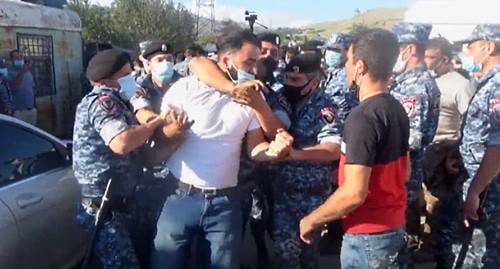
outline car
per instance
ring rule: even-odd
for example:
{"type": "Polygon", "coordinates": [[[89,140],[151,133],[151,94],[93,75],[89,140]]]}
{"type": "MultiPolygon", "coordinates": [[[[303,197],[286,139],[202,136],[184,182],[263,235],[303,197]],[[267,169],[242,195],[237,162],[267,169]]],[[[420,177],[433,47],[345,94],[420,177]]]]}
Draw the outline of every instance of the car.
{"type": "Polygon", "coordinates": [[[0,115],[0,248],[0,268],[11,269],[39,269],[72,268],[83,259],[88,242],[88,236],[75,222],[76,211],[81,200],[81,189],[73,173],[71,163],[71,143],[67,143],[34,126],[6,115],[0,115]]]}

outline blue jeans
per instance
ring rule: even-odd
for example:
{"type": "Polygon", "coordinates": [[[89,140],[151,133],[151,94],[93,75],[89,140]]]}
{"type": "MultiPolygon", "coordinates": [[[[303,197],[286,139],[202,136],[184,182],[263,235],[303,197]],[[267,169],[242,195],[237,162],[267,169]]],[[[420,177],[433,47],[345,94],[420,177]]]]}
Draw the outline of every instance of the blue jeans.
{"type": "Polygon", "coordinates": [[[408,253],[406,249],[405,237],[405,228],[400,228],[381,233],[371,234],[345,234],[343,238],[341,253],[341,268],[346,269],[355,269],[353,268],[365,269],[406,268],[407,264],[408,253]]]}
{"type": "Polygon", "coordinates": [[[152,255],[152,269],[183,269],[187,267],[191,250],[191,244],[196,234],[200,235],[201,243],[198,247],[205,269],[238,269],[240,265],[242,238],[242,217],[239,192],[235,189],[230,195],[211,195],[195,193],[188,191],[177,189],[174,194],[168,197],[164,205],[157,224],[157,232],[154,242],[154,249],[152,255]]]}

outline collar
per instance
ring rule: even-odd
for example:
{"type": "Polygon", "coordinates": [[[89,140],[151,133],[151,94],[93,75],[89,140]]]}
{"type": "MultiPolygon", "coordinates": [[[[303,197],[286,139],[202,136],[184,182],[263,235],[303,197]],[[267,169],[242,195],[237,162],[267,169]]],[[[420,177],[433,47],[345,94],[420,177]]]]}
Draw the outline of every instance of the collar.
{"type": "Polygon", "coordinates": [[[396,84],[399,84],[409,78],[414,77],[418,74],[419,74],[427,70],[427,66],[426,66],[425,62],[421,61],[412,69],[396,76],[395,79],[396,84]]]}
{"type": "Polygon", "coordinates": [[[486,75],[482,76],[478,81],[479,84],[481,84],[485,82],[495,75],[500,73],[500,64],[499,62],[496,66],[486,73],[486,75]]]}

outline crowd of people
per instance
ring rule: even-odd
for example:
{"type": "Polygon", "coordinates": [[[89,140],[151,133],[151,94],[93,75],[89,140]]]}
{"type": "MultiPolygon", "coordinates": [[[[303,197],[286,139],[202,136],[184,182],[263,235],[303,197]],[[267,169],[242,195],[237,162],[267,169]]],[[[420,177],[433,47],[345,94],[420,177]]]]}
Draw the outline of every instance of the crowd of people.
{"type": "MultiPolygon", "coordinates": [[[[110,49],[100,51],[88,63],[86,75],[92,87],[77,106],[73,136],[73,169],[83,192],[76,220],[93,237],[92,256],[105,268],[186,268],[191,263],[200,268],[236,269],[242,267],[243,237],[248,226],[257,247],[256,263],[259,268],[308,269],[318,268],[319,241],[332,239],[324,233],[332,222],[341,221],[344,232],[340,254],[341,268],[413,268],[417,251],[430,249],[437,268],[500,268],[500,25],[478,25],[467,39],[457,42],[465,48],[461,51],[443,37],[429,39],[432,25],[399,22],[392,30],[369,29],[357,34],[333,33],[323,47],[300,45],[289,38],[288,46],[282,46],[279,35],[269,32],[254,35],[250,30],[234,30],[223,33],[217,40],[217,53],[209,56],[197,47],[190,47],[183,54],[176,53],[166,40],[143,41],[138,46],[138,58],[132,59],[126,52],[110,49]],[[96,214],[107,200],[111,208],[102,226],[95,227],[96,214]],[[272,238],[272,250],[266,249],[266,234],[272,238]]],[[[0,108],[4,113],[32,119],[33,99],[28,93],[31,76],[18,50],[11,53],[13,71],[0,66],[0,108]]]]}

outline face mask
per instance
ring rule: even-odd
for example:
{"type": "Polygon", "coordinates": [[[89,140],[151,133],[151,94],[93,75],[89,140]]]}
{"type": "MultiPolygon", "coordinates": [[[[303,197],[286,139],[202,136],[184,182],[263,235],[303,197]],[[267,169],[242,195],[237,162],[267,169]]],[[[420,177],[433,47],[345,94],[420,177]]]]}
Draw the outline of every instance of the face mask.
{"type": "Polygon", "coordinates": [[[249,73],[237,68],[236,67],[233,63],[231,63],[232,65],[231,70],[228,70],[227,73],[230,78],[233,82],[237,84],[242,83],[246,81],[253,80],[255,80],[255,75],[249,73]]]}
{"type": "Polygon", "coordinates": [[[123,100],[128,101],[135,93],[137,87],[136,82],[132,76],[131,75],[127,75],[117,80],[120,86],[120,90],[119,93],[123,100]]]}
{"type": "Polygon", "coordinates": [[[334,68],[339,67],[342,63],[341,53],[329,50],[328,49],[325,53],[325,62],[329,68],[334,68]]]}
{"type": "MultiPolygon", "coordinates": [[[[478,54],[476,52],[476,55],[467,56],[464,54],[460,54],[459,57],[461,58],[462,64],[462,68],[470,73],[481,71],[483,67],[481,63],[485,60],[487,56],[484,57],[483,60],[480,61],[480,63],[476,64],[475,63],[474,57],[478,54]]],[[[479,49],[482,50],[483,50],[485,46],[483,46],[479,49]]]]}
{"type": "Polygon", "coordinates": [[[16,67],[20,68],[24,66],[25,62],[24,60],[15,60],[13,63],[15,67],[16,67]]]}
{"type": "Polygon", "coordinates": [[[404,72],[408,61],[408,58],[407,60],[403,60],[403,54],[410,48],[408,47],[401,53],[400,53],[395,64],[393,68],[393,73],[398,74],[400,74],[404,72]]]}
{"type": "Polygon", "coordinates": [[[0,77],[4,77],[5,79],[8,75],[8,70],[7,68],[4,68],[0,69],[0,77]]]}
{"type": "Polygon", "coordinates": [[[272,80],[274,76],[274,72],[278,66],[278,62],[274,60],[270,57],[267,57],[267,58],[259,60],[257,64],[258,64],[257,70],[258,70],[257,78],[264,82],[272,80]]]}
{"type": "Polygon", "coordinates": [[[163,82],[169,82],[171,79],[174,73],[174,66],[172,62],[167,61],[163,61],[163,62],[152,64],[151,72],[156,76],[163,82]]]}
{"type": "Polygon", "coordinates": [[[300,101],[306,96],[309,94],[312,89],[308,90],[307,92],[303,93],[303,91],[309,84],[312,80],[312,79],[302,86],[296,86],[286,85],[285,83],[283,90],[283,94],[287,100],[290,104],[294,105],[300,101]]]}

